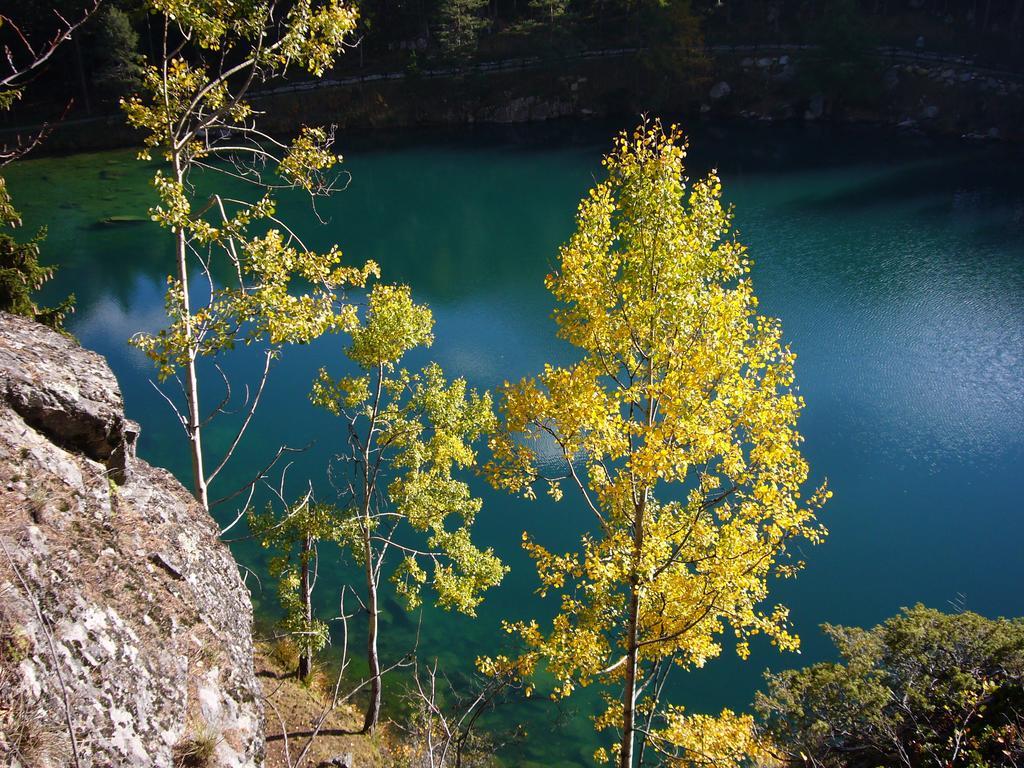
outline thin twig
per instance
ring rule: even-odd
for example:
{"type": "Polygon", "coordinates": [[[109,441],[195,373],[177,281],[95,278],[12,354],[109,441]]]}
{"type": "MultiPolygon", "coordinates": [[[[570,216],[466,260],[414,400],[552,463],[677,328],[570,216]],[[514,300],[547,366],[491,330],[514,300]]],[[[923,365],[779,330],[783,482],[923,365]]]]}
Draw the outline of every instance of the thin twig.
{"type": "Polygon", "coordinates": [[[67,689],[60,668],[60,660],[57,654],[51,630],[41,611],[39,604],[25,580],[2,538],[0,538],[0,544],[13,572],[20,583],[34,610],[46,638],[60,687],[63,700],[65,719],[71,743],[73,761],[76,768],[81,768],[78,745],[73,726],[71,710],[67,689]]]}

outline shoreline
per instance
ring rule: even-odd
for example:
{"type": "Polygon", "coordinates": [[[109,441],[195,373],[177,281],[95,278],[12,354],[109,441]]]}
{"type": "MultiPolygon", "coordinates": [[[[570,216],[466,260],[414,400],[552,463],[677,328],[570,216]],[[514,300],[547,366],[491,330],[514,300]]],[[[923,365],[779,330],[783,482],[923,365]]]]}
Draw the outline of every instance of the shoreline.
{"type": "MultiPolygon", "coordinates": [[[[796,125],[809,124],[866,126],[895,129],[902,134],[1010,144],[1024,143],[1024,74],[983,70],[960,58],[915,56],[913,51],[890,51],[873,59],[871,76],[860,86],[869,93],[853,99],[843,96],[840,87],[830,96],[810,84],[815,67],[822,63],[815,50],[797,46],[745,47],[716,51],[709,67],[693,59],[671,79],[653,66],[646,52],[629,49],[594,52],[560,60],[518,59],[483,63],[463,72],[448,68],[372,74],[310,82],[288,83],[251,95],[252,104],[265,113],[263,121],[272,134],[288,135],[303,124],[333,125],[350,136],[395,132],[451,130],[480,125],[507,126],[544,123],[569,119],[577,121],[633,119],[640,114],[677,115],[687,123],[723,119],[796,125]]],[[[36,158],[141,146],[140,135],[126,124],[120,112],[55,123],[36,158]]],[[[30,126],[0,128],[0,139],[32,130],[30,126]]]]}

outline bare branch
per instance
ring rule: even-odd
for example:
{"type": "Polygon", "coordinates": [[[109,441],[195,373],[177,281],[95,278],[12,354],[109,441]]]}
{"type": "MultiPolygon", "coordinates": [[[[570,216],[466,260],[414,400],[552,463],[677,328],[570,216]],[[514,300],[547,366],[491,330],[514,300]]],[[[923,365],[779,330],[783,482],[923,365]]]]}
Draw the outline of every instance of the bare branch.
{"type": "MultiPolygon", "coordinates": [[[[0,13],[0,25],[11,29],[27,53],[28,59],[19,63],[9,45],[4,47],[4,57],[7,63],[7,73],[0,76],[0,92],[13,92],[16,96],[34,78],[62,44],[71,38],[72,34],[88,21],[99,8],[103,0],[92,0],[91,5],[87,5],[80,17],[71,23],[55,9],[54,14],[60,23],[52,38],[40,50],[34,46],[20,27],[9,15],[0,13]]],[[[46,122],[26,139],[17,135],[14,145],[0,145],[0,168],[28,153],[38,146],[52,130],[52,123],[46,122]]],[[[60,122],[65,118],[73,103],[69,100],[56,122],[60,122]]]]}
{"type": "Polygon", "coordinates": [[[0,77],[0,88],[17,89],[24,85],[26,79],[46,63],[63,43],[70,39],[73,32],[85,24],[100,7],[102,0],[92,0],[92,4],[86,8],[81,17],[71,23],[56,10],[52,10],[61,23],[60,27],[44,48],[37,52],[21,29],[9,15],[0,13],[0,21],[13,30],[24,46],[30,57],[28,61],[20,65],[15,63],[13,54],[8,47],[5,51],[10,70],[6,75],[0,77]]]}
{"type": "Polygon", "coordinates": [[[187,420],[167,394],[151,379],[150,383],[157,392],[170,406],[174,412],[182,428],[187,434],[188,432],[187,420]]]}
{"type": "Polygon", "coordinates": [[[219,465],[207,477],[207,484],[212,482],[232,457],[234,452],[249,426],[258,405],[268,377],[270,365],[274,355],[274,350],[266,350],[264,368],[256,394],[241,426],[219,465]]]}
{"type": "Polygon", "coordinates": [[[46,639],[60,688],[64,707],[65,720],[71,744],[73,761],[76,768],[81,768],[79,756],[78,744],[72,721],[71,707],[67,690],[63,675],[61,671],[61,661],[56,651],[52,631],[40,608],[38,601],[23,577],[18,566],[2,538],[0,538],[0,545],[14,574],[31,604],[46,639]]]}
{"type": "Polygon", "coordinates": [[[312,442],[300,448],[295,448],[288,446],[283,446],[279,447],[273,458],[247,483],[229,494],[210,503],[211,510],[214,507],[231,500],[246,492],[252,486],[261,481],[285,453],[299,453],[308,450],[312,442]]]}

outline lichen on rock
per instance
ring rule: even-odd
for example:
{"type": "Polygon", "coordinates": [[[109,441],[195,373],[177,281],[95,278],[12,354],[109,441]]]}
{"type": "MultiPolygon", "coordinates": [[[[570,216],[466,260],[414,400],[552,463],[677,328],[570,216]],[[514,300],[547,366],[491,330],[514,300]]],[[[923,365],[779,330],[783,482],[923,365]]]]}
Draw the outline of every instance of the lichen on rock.
{"type": "Polygon", "coordinates": [[[113,766],[173,766],[183,746],[202,738],[211,746],[211,766],[260,766],[264,751],[260,689],[253,667],[251,604],[235,563],[211,518],[171,474],[133,457],[138,427],[125,418],[118,385],[104,358],[31,321],[0,313],[0,764],[35,768],[74,764],[75,752],[81,768],[113,766]]]}

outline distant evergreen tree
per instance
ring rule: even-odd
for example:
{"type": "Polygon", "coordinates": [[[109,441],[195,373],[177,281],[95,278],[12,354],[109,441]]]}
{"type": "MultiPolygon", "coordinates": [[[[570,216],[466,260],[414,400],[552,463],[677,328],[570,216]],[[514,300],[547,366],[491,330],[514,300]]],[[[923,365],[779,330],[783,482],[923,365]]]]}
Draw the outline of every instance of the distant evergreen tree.
{"type": "Polygon", "coordinates": [[[487,6],[487,0],[442,0],[439,8],[440,24],[438,36],[445,53],[449,58],[467,58],[476,52],[480,32],[488,22],[482,15],[487,6]]]}
{"type": "Polygon", "coordinates": [[[878,96],[879,66],[875,55],[876,35],[867,17],[859,8],[855,0],[828,0],[822,7],[817,21],[811,28],[812,38],[820,47],[823,56],[816,66],[808,69],[806,77],[811,88],[824,94],[833,103],[839,107],[869,103],[878,96]]]}
{"type": "Polygon", "coordinates": [[[531,0],[528,4],[531,10],[545,23],[553,27],[561,20],[565,17],[569,6],[568,0],[531,0]]]}
{"type": "Polygon", "coordinates": [[[26,242],[19,242],[10,231],[21,225],[20,216],[13,206],[4,179],[0,176],[0,310],[27,317],[62,331],[64,318],[73,310],[74,296],[70,296],[55,307],[40,307],[33,298],[33,294],[52,278],[55,271],[55,266],[43,266],[39,264],[39,245],[45,236],[45,229],[40,229],[36,235],[26,242]]]}
{"type": "MultiPolygon", "coordinates": [[[[53,276],[54,268],[39,265],[39,245],[45,233],[42,228],[29,242],[19,242],[10,231],[23,223],[7,190],[6,179],[0,174],[0,310],[22,315],[61,331],[65,315],[72,310],[73,297],[69,297],[55,308],[42,308],[35,303],[31,295],[53,276]]],[[[0,114],[7,112],[22,98],[25,87],[36,79],[46,63],[71,35],[89,19],[96,6],[88,7],[74,15],[57,15],[60,23],[55,29],[51,27],[40,37],[30,34],[9,16],[13,3],[5,3],[0,6],[0,47],[4,51],[0,65],[0,114]]],[[[15,738],[13,745],[6,735],[0,737],[0,755],[38,765],[41,759],[49,764],[50,745],[59,746],[60,763],[81,766],[79,744],[68,709],[66,734],[46,729],[25,729],[20,704],[10,709],[11,698],[5,695],[0,707],[4,715],[0,728],[11,734],[11,724],[37,746],[43,736],[43,749],[26,749],[26,743],[15,738]]],[[[44,127],[29,133],[27,137],[18,134],[11,142],[0,141],[0,169],[24,156],[38,145],[47,134],[44,127]]],[[[18,12],[35,12],[32,2],[19,3],[18,12]]],[[[7,644],[6,634],[2,645],[7,644]]]]}
{"type": "Polygon", "coordinates": [[[127,13],[116,5],[109,5],[99,17],[94,40],[95,62],[94,81],[99,88],[113,95],[121,96],[141,86],[143,72],[142,58],[139,52],[139,35],[135,30],[127,13]]]}
{"type": "Polygon", "coordinates": [[[568,0],[530,0],[528,6],[536,19],[533,23],[545,29],[548,46],[553,50],[559,47],[559,43],[565,36],[567,32],[568,0]]]}
{"type": "Polygon", "coordinates": [[[644,61],[651,74],[652,81],[673,89],[680,83],[692,83],[706,77],[709,69],[709,60],[704,53],[705,46],[700,19],[694,10],[692,0],[667,0],[646,4],[641,11],[640,42],[646,51],[644,61]]]}
{"type": "MultiPolygon", "coordinates": [[[[0,310],[28,317],[62,331],[63,320],[73,307],[74,299],[71,295],[55,307],[39,307],[32,295],[54,276],[55,267],[39,265],[40,245],[45,236],[45,229],[41,229],[27,242],[19,242],[11,232],[23,223],[7,191],[6,180],[0,175],[0,310]]],[[[38,34],[30,26],[39,10],[30,5],[25,9],[27,18],[16,21],[0,12],[0,43],[4,47],[6,61],[0,69],[0,113],[10,110],[21,99],[25,87],[36,77],[47,60],[79,27],[88,21],[92,9],[80,12],[70,21],[58,14],[61,23],[56,30],[49,28],[38,34]]],[[[26,139],[20,136],[13,143],[0,145],[0,168],[24,156],[41,142],[46,133],[45,128],[36,131],[26,139]]]]}

